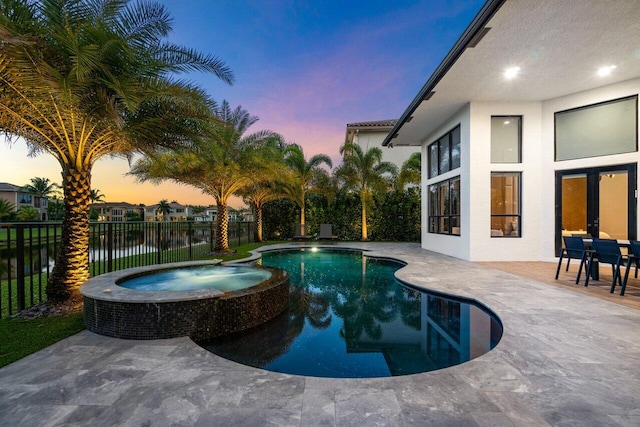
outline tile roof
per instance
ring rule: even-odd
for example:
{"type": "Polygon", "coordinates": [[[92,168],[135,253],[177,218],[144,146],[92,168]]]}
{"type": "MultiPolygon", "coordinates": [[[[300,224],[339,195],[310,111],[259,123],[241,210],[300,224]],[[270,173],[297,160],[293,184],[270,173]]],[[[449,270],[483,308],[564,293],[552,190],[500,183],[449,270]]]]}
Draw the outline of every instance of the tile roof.
{"type": "Polygon", "coordinates": [[[128,202],[98,202],[90,204],[95,207],[102,207],[115,206],[122,207],[126,206],[127,207],[138,208],[142,208],[145,206],[141,206],[137,204],[133,204],[128,202]]]}
{"type": "Polygon", "coordinates": [[[354,127],[393,127],[398,120],[396,119],[386,119],[388,120],[369,121],[363,122],[351,123],[347,124],[347,128],[354,127]]]}
{"type": "Polygon", "coordinates": [[[0,182],[0,191],[17,191],[21,188],[20,187],[6,182],[0,182]]]}
{"type": "Polygon", "coordinates": [[[39,195],[38,194],[27,190],[20,186],[5,182],[0,182],[0,191],[18,192],[35,195],[39,195]]]}

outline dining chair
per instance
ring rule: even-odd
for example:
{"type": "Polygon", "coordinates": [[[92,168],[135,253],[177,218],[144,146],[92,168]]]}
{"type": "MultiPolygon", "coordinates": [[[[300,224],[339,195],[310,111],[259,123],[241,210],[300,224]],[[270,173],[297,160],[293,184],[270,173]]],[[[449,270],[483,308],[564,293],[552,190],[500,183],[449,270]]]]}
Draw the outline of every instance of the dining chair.
{"type": "Polygon", "coordinates": [[[594,238],[592,241],[592,250],[589,255],[587,276],[585,282],[585,286],[588,286],[589,281],[592,271],[591,272],[595,260],[599,263],[610,264],[612,267],[612,273],[613,277],[610,292],[614,292],[617,280],[622,287],[622,278],[620,274],[620,267],[625,259],[620,250],[617,240],[613,239],[604,239],[594,238]]]}
{"type": "Polygon", "coordinates": [[[590,252],[585,245],[582,237],[563,236],[564,244],[565,248],[562,248],[556,272],[555,280],[559,279],[558,278],[563,259],[566,257],[567,259],[566,271],[568,271],[571,259],[580,259],[580,264],[575,283],[579,283],[583,267],[586,275],[587,271],[587,257],[590,252]]]}
{"type": "MultiPolygon", "coordinates": [[[[638,276],[638,270],[640,266],[640,241],[630,240],[628,250],[626,269],[625,275],[622,284],[620,294],[621,296],[624,295],[627,283],[630,270],[632,266],[632,261],[635,265],[635,272],[634,276],[637,280],[638,276]]],[[[611,292],[615,291],[612,287],[611,292]]]]}

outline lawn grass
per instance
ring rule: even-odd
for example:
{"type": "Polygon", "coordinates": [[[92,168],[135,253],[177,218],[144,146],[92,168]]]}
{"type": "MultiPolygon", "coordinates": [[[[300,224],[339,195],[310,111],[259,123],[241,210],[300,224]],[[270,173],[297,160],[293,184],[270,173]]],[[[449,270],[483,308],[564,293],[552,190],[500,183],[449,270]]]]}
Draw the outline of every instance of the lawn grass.
{"type": "Polygon", "coordinates": [[[285,241],[267,241],[260,243],[252,243],[241,245],[235,248],[231,248],[235,251],[233,254],[222,256],[216,256],[215,258],[221,259],[226,262],[245,258],[251,256],[250,251],[263,246],[281,243],[285,243],[285,241]]]}
{"type": "Polygon", "coordinates": [[[36,318],[27,320],[16,318],[0,319],[0,367],[7,365],[30,354],[34,353],[56,342],[75,334],[84,329],[83,312],[78,312],[61,316],[36,318]]]}
{"type": "MultiPolygon", "coordinates": [[[[38,318],[29,320],[17,318],[10,318],[0,319],[0,367],[5,366],[28,355],[36,352],[54,343],[70,336],[84,329],[83,318],[83,312],[59,316],[38,318]]],[[[265,245],[283,243],[276,241],[246,244],[234,248],[235,252],[228,255],[216,257],[225,261],[230,261],[245,258],[251,255],[249,251],[265,245]]],[[[212,259],[208,256],[201,259],[212,259]]]]}

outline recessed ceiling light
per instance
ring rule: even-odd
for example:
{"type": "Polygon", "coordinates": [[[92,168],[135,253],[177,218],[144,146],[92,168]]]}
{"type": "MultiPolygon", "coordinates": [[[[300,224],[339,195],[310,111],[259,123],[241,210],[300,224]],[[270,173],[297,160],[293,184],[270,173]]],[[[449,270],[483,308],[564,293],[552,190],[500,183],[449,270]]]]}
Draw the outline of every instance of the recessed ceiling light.
{"type": "Polygon", "coordinates": [[[516,77],[520,70],[520,67],[515,66],[517,67],[512,67],[507,69],[504,74],[505,78],[510,79],[512,79],[516,77]]]}
{"type": "Polygon", "coordinates": [[[598,71],[598,75],[602,77],[610,75],[612,71],[616,68],[617,68],[616,65],[608,65],[610,66],[605,66],[601,67],[598,71]]]}
{"type": "Polygon", "coordinates": [[[504,125],[507,125],[511,123],[509,122],[511,121],[507,120],[505,122],[504,120],[504,125]]]}

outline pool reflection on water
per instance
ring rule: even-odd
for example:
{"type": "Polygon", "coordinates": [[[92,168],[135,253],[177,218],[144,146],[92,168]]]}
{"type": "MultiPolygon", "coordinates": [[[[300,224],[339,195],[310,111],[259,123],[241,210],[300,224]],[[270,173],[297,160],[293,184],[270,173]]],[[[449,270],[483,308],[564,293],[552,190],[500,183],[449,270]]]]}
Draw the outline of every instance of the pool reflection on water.
{"type": "Polygon", "coordinates": [[[307,248],[263,253],[261,263],[266,266],[281,268],[289,272],[291,287],[289,307],[284,313],[270,321],[249,331],[200,344],[208,350],[221,356],[244,364],[284,373],[322,377],[364,378],[397,376],[436,370],[464,362],[486,353],[496,345],[502,335],[502,327],[497,319],[479,306],[459,300],[444,298],[402,285],[394,276],[394,272],[404,265],[397,262],[366,257],[359,251],[307,248]]]}

